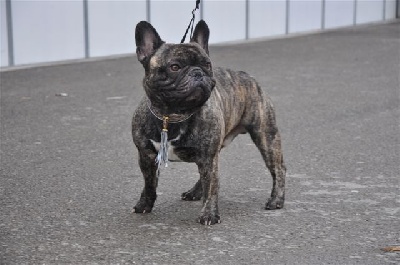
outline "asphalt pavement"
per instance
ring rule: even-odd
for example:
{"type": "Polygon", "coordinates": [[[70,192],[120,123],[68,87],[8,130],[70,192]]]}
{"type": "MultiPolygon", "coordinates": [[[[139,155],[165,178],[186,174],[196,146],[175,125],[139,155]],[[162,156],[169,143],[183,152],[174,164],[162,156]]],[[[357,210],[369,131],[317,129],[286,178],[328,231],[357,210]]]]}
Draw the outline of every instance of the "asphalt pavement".
{"type": "Polygon", "coordinates": [[[151,215],[130,214],[144,185],[137,161],[137,153],[131,138],[131,115],[144,93],[140,83],[144,72],[134,56],[1,71],[1,168],[0,191],[0,264],[224,264],[360,264],[365,265],[400,264],[400,252],[384,252],[382,248],[400,245],[400,206],[399,183],[400,145],[400,97],[399,93],[400,25],[398,21],[287,38],[210,46],[210,53],[214,64],[248,72],[255,77],[274,102],[278,125],[282,133],[285,162],[288,168],[285,209],[269,211],[263,209],[271,188],[271,179],[257,150],[247,135],[240,136],[221,154],[219,175],[221,184],[219,203],[222,223],[208,227],[195,223],[202,203],[182,201],[179,196],[196,182],[198,175],[195,164],[171,163],[161,174],[156,204],[151,215]]]}

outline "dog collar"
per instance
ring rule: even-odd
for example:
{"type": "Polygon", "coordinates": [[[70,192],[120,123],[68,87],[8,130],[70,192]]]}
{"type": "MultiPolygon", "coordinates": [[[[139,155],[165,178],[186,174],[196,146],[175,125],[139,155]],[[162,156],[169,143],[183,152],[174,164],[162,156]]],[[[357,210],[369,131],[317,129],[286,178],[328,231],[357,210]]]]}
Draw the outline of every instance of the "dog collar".
{"type": "Polygon", "coordinates": [[[150,111],[156,118],[164,122],[165,118],[167,118],[167,123],[178,123],[183,122],[187,120],[194,115],[194,114],[197,110],[194,111],[194,112],[187,114],[181,114],[175,113],[167,114],[163,114],[152,106],[150,102],[147,103],[149,104],[147,104],[150,111]]]}

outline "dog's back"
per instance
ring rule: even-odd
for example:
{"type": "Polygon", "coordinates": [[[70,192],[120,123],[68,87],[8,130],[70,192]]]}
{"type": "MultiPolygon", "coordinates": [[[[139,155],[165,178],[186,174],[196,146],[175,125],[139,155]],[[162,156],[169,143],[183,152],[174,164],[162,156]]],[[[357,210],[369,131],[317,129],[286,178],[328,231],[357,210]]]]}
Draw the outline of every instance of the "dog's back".
{"type": "Polygon", "coordinates": [[[216,80],[216,86],[209,100],[211,106],[219,106],[219,110],[223,112],[225,127],[225,135],[226,135],[223,146],[227,146],[238,134],[245,133],[252,129],[254,126],[258,127],[260,123],[266,122],[274,127],[275,123],[275,117],[272,104],[269,98],[265,94],[255,79],[245,72],[241,71],[234,71],[226,68],[216,67],[213,72],[216,80]]]}

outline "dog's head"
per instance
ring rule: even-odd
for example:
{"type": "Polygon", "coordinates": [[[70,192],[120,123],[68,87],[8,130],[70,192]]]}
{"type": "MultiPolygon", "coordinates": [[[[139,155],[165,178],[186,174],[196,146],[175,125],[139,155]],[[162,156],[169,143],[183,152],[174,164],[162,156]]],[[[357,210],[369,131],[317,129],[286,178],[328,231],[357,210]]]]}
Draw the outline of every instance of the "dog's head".
{"type": "Polygon", "coordinates": [[[184,44],[168,44],[164,43],[155,29],[147,22],[143,21],[137,24],[135,33],[136,45],[137,47],[136,52],[138,59],[145,68],[145,76],[143,82],[145,91],[153,106],[160,110],[164,114],[186,112],[201,107],[208,99],[215,85],[215,81],[213,77],[212,65],[208,53],[208,46],[209,30],[207,25],[202,19],[196,26],[190,43],[184,44]]]}

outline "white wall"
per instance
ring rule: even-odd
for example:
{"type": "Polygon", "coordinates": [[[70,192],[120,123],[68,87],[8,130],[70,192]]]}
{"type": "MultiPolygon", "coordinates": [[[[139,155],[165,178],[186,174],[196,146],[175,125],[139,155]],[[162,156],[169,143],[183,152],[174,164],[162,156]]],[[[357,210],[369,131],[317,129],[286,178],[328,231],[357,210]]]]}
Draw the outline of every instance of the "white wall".
{"type": "Polygon", "coordinates": [[[326,0],[325,5],[325,28],[333,28],[346,26],[354,24],[354,0],[326,0]]]}
{"type": "Polygon", "coordinates": [[[292,33],[306,31],[316,30],[321,28],[322,14],[322,0],[291,0],[289,7],[289,33],[292,33]]]}
{"type": "Polygon", "coordinates": [[[361,24],[371,22],[378,21],[383,19],[383,13],[384,1],[378,0],[358,0],[357,3],[357,11],[356,18],[357,24],[361,24]]]}
{"type": "MultiPolygon", "coordinates": [[[[154,0],[150,2],[150,23],[156,28],[159,33],[161,38],[165,41],[169,43],[179,43],[182,38],[192,16],[191,12],[195,5],[195,1],[163,1],[161,0],[155,1],[154,0]]],[[[189,39],[190,31],[189,32],[186,41],[189,39]]],[[[197,11],[197,17],[199,17],[199,13],[197,11]]]]}
{"type": "Polygon", "coordinates": [[[83,12],[83,5],[81,1],[70,1],[59,0],[43,1],[25,1],[12,1],[12,12],[14,55],[14,60],[16,65],[55,61],[80,58],[84,58],[84,49],[83,12]]]}
{"type": "MultiPolygon", "coordinates": [[[[149,20],[158,31],[165,41],[179,43],[191,18],[191,12],[195,5],[195,0],[54,0],[11,0],[11,14],[6,13],[6,0],[0,0],[0,18],[1,26],[0,66],[10,66],[9,58],[13,59],[15,65],[28,64],[91,57],[131,53],[135,52],[134,33],[136,23],[142,20],[149,20]],[[11,16],[13,32],[10,39],[13,43],[12,47],[8,48],[7,14],[11,16]]],[[[196,11],[196,22],[201,17],[206,20],[211,30],[210,43],[214,43],[272,36],[340,27],[392,19],[396,17],[397,0],[204,0],[201,4],[201,11],[196,11]]]]}
{"type": "Polygon", "coordinates": [[[268,1],[250,0],[249,3],[249,14],[251,14],[249,17],[249,38],[256,38],[272,36],[277,35],[282,35],[286,33],[286,0],[272,0],[268,1]]]}
{"type": "Polygon", "coordinates": [[[93,57],[100,56],[104,56],[109,55],[111,51],[114,54],[121,54],[132,53],[136,50],[134,35],[136,23],[141,20],[146,20],[146,1],[108,1],[88,0],[89,42],[89,56],[93,57]]]}
{"type": "Polygon", "coordinates": [[[238,0],[234,1],[226,0],[221,0],[219,1],[205,1],[203,4],[203,18],[207,23],[211,31],[210,36],[210,43],[215,43],[227,41],[244,40],[246,35],[246,0],[238,0]]]}
{"type": "MultiPolygon", "coordinates": [[[[396,0],[386,0],[385,11],[385,19],[392,19],[396,18],[396,0]]],[[[399,7],[400,9],[400,5],[399,3],[399,7]]]]}

